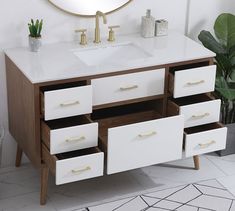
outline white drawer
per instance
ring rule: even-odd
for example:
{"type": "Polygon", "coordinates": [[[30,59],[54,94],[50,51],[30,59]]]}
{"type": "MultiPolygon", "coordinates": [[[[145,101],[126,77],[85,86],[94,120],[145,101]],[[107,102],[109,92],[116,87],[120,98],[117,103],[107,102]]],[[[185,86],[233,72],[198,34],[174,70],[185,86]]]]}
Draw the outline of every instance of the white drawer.
{"type": "Polygon", "coordinates": [[[213,66],[208,66],[179,71],[176,71],[174,77],[174,86],[173,97],[176,98],[192,95],[210,92],[215,90],[214,89],[215,85],[216,69],[216,65],[211,65],[213,66]]]}
{"type": "Polygon", "coordinates": [[[46,122],[42,122],[41,126],[42,130],[42,139],[49,149],[51,154],[55,154],[83,149],[98,146],[98,123],[93,123],[84,117],[75,117],[66,121],[70,124],[66,124],[62,123],[66,120],[61,121],[59,120],[46,122]]]}
{"type": "Polygon", "coordinates": [[[220,150],[225,149],[226,145],[227,129],[226,127],[222,127],[219,123],[213,123],[213,124],[187,129],[186,128],[185,135],[185,151],[186,157],[203,154],[205,153],[212,152],[220,150]]]}
{"type": "Polygon", "coordinates": [[[93,105],[99,105],[128,100],[133,99],[163,94],[164,92],[165,69],[157,69],[159,70],[154,70],[136,73],[103,78],[91,80],[91,83],[93,87],[93,105]]]}
{"type": "Polygon", "coordinates": [[[218,122],[220,117],[220,112],[221,100],[218,99],[214,100],[208,96],[206,95],[201,95],[197,96],[193,96],[172,101],[169,101],[168,106],[169,113],[174,112],[172,113],[177,114],[184,115],[184,126],[185,128],[212,123],[214,122],[218,122]]]}
{"type": "Polygon", "coordinates": [[[107,174],[111,174],[134,169],[146,166],[170,161],[182,158],[183,127],[183,116],[177,116],[133,124],[132,124],[108,129],[108,139],[107,174]]]}
{"type": "Polygon", "coordinates": [[[61,118],[74,116],[82,114],[87,114],[92,112],[92,88],[89,84],[89,86],[84,86],[72,88],[71,88],[49,91],[44,92],[44,116],[45,120],[51,120],[61,118]]]}
{"type": "Polygon", "coordinates": [[[60,154],[54,155],[50,155],[48,151],[44,145],[43,147],[43,159],[49,167],[51,171],[55,174],[56,180],[56,185],[60,185],[62,184],[74,182],[96,177],[103,175],[104,165],[104,153],[97,148],[91,148],[84,150],[77,151],[69,153],[60,154]]]}

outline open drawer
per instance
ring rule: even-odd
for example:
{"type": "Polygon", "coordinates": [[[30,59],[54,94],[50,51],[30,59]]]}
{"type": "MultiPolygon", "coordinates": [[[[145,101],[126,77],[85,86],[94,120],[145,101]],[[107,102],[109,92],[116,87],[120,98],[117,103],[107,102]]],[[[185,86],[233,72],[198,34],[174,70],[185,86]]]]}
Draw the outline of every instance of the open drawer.
{"type": "Polygon", "coordinates": [[[104,161],[104,153],[100,151],[98,147],[81,150],[72,152],[54,155],[50,155],[49,151],[45,145],[42,145],[42,156],[43,160],[50,169],[51,172],[55,174],[56,181],[56,185],[59,185],[72,182],[84,180],[90,178],[98,177],[103,175],[104,161]]]}
{"type": "Polygon", "coordinates": [[[92,112],[92,86],[90,85],[84,85],[84,83],[75,83],[75,86],[73,83],[71,87],[62,88],[63,86],[49,88],[41,91],[41,113],[45,120],[50,120],[68,117],[75,116],[83,114],[87,114],[92,112]]]}
{"type": "Polygon", "coordinates": [[[226,146],[227,128],[222,125],[219,123],[214,123],[202,126],[201,126],[185,129],[185,153],[186,157],[203,154],[205,153],[212,152],[220,150],[225,149],[226,146]]]}
{"type": "Polygon", "coordinates": [[[41,123],[41,132],[43,141],[50,151],[51,154],[54,154],[66,152],[82,149],[98,146],[98,124],[91,121],[89,117],[84,115],[85,116],[79,116],[65,119],[55,120],[48,121],[46,122],[42,120],[41,123]]]}
{"type": "Polygon", "coordinates": [[[176,115],[184,115],[184,126],[185,128],[192,127],[200,125],[207,124],[219,121],[220,113],[221,100],[212,98],[211,96],[204,94],[200,94],[202,95],[198,95],[187,97],[169,100],[168,102],[168,106],[167,110],[169,116],[176,115]]]}
{"type": "MultiPolygon", "coordinates": [[[[169,90],[173,95],[174,98],[176,98],[205,93],[214,91],[215,84],[216,70],[216,65],[204,66],[200,66],[199,64],[199,67],[187,69],[187,65],[186,67],[182,67],[182,69],[178,69],[178,68],[170,70],[170,71],[169,78],[170,76],[169,90]]],[[[200,64],[203,65],[204,63],[200,64]]]]}
{"type": "Polygon", "coordinates": [[[167,118],[163,118],[154,110],[133,111],[133,109],[131,114],[125,114],[120,111],[119,116],[114,116],[115,112],[111,113],[111,115],[104,114],[103,116],[99,115],[96,119],[99,123],[100,138],[105,151],[107,152],[107,173],[112,174],[125,171],[174,160],[182,158],[183,130],[183,116],[176,116],[167,118]]]}

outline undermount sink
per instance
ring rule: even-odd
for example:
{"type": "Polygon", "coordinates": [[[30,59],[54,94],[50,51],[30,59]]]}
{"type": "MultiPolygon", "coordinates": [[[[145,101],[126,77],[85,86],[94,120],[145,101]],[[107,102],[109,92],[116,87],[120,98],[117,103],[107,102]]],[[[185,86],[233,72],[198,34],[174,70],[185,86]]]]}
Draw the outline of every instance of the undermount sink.
{"type": "Polygon", "coordinates": [[[141,59],[143,59],[153,56],[133,43],[129,42],[130,43],[126,43],[111,45],[107,45],[103,46],[86,48],[73,50],[74,55],[78,57],[81,61],[85,63],[86,65],[91,66],[110,64],[121,64],[125,62],[141,59]]]}

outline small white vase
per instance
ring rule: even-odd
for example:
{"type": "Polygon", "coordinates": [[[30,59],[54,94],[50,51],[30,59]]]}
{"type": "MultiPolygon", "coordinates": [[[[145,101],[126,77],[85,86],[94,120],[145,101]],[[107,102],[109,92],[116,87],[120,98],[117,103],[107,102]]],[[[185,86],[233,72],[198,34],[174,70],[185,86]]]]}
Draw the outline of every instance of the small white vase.
{"type": "Polygon", "coordinates": [[[30,51],[34,52],[38,52],[40,47],[41,47],[41,37],[37,37],[37,38],[29,36],[29,47],[30,51]]]}

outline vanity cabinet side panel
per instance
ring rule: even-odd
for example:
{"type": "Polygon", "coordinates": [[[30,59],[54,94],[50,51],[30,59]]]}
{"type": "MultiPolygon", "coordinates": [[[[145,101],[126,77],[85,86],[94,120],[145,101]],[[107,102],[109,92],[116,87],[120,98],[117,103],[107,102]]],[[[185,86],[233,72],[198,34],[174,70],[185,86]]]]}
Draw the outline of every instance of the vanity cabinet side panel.
{"type": "Polygon", "coordinates": [[[14,138],[18,144],[18,145],[23,151],[35,167],[40,167],[41,163],[41,154],[40,131],[40,108],[39,110],[40,103],[39,88],[37,85],[33,85],[25,76],[15,64],[11,61],[9,57],[5,56],[6,64],[6,72],[8,100],[8,110],[9,130],[11,134],[14,138]]]}

